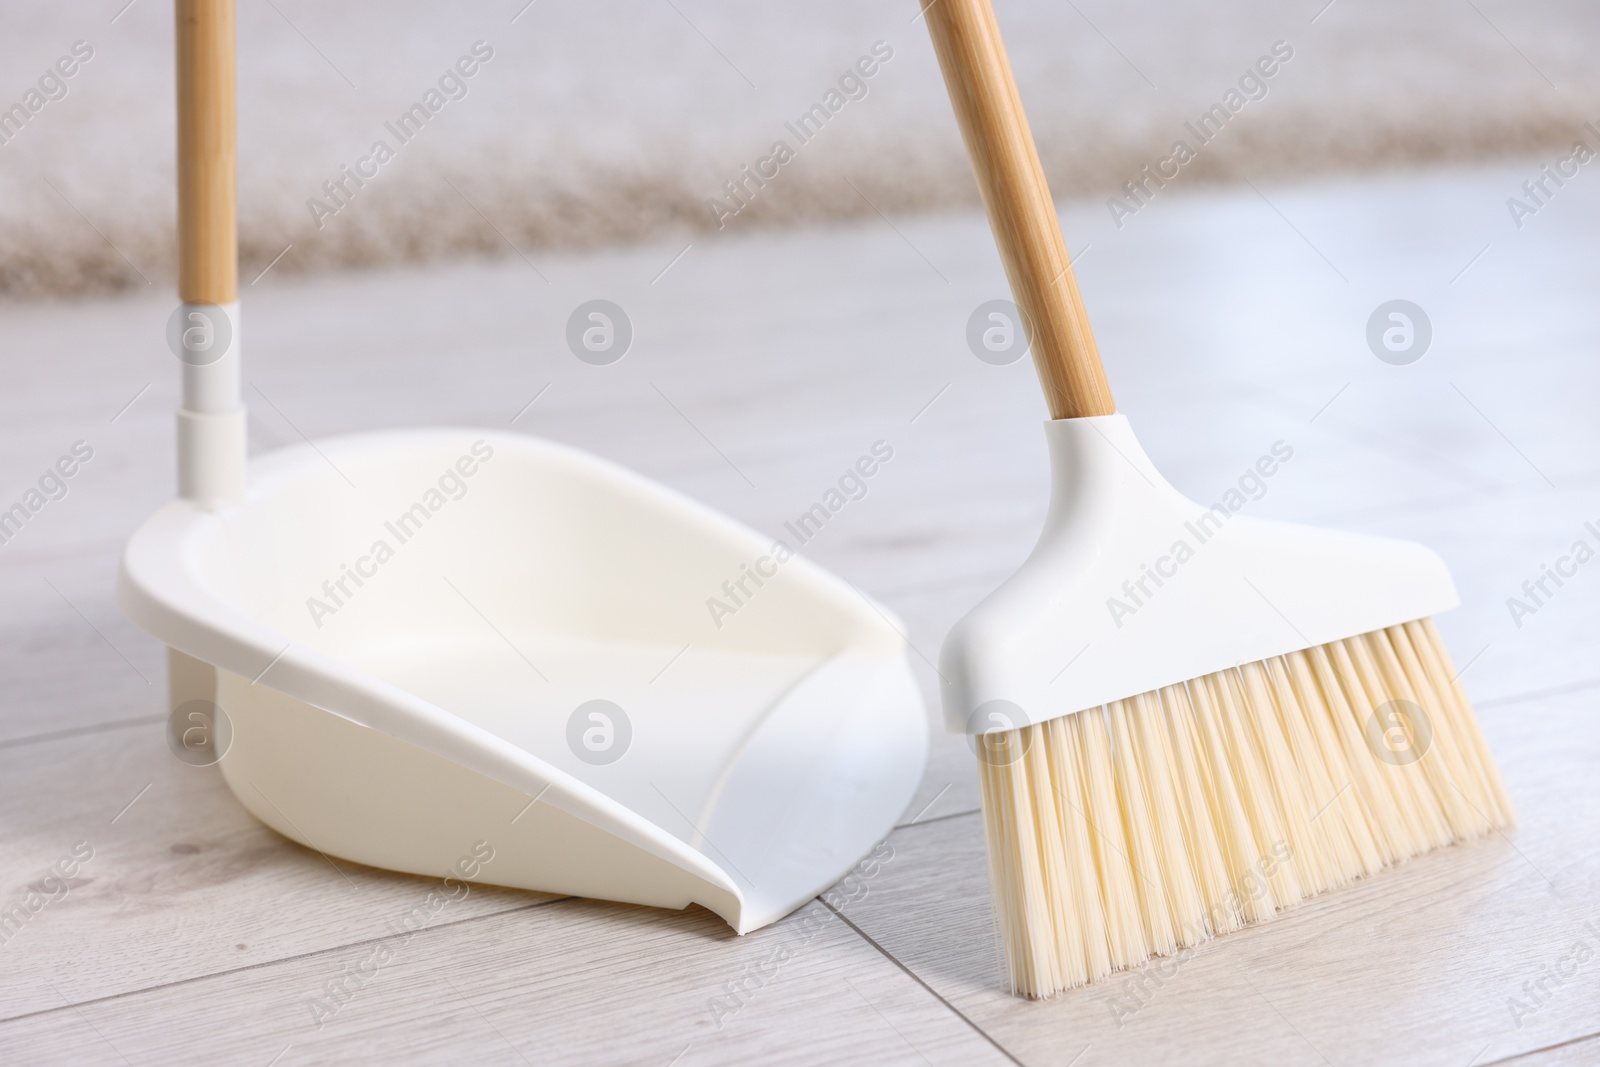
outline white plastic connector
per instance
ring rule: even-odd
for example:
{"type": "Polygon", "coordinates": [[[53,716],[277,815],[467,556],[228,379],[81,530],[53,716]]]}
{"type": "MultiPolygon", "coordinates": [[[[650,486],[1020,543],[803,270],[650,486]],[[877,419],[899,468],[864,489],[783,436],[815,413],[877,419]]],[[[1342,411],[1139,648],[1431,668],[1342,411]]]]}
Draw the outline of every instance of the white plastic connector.
{"type": "Polygon", "coordinates": [[[223,305],[182,304],[180,310],[177,349],[183,362],[181,405],[178,412],[178,480],[180,497],[212,508],[242,499],[246,483],[246,412],[241,395],[240,315],[238,302],[223,305]],[[224,345],[220,356],[208,350],[219,340],[224,345]]]}
{"type": "Polygon", "coordinates": [[[953,627],[942,648],[943,706],[950,731],[972,733],[1037,723],[1232,667],[1430,616],[1459,604],[1447,567],[1434,552],[1418,544],[1243,517],[1192,502],[1166,482],[1143,451],[1124,415],[1054,420],[1044,424],[1051,457],[1052,496],[1041,539],[1020,569],[953,627]]]}
{"type": "Polygon", "coordinates": [[[181,498],[209,507],[234,503],[242,499],[246,483],[246,412],[242,404],[233,411],[220,414],[204,414],[182,409],[177,412],[178,493],[181,498]]]}

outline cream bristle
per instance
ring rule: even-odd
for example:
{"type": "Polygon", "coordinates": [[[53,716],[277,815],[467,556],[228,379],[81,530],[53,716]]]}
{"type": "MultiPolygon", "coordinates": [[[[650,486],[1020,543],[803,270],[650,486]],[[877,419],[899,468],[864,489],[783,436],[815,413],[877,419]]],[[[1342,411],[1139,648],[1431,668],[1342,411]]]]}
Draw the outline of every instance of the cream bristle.
{"type": "Polygon", "coordinates": [[[979,768],[991,879],[1013,990],[1032,997],[1049,996],[1259,921],[1303,899],[1426,851],[1509,825],[1514,817],[1509,796],[1431,620],[1421,620],[1228,670],[1035,725],[978,736],[979,768]],[[1421,708],[1422,716],[1381,714],[1392,701],[1421,708]]]}

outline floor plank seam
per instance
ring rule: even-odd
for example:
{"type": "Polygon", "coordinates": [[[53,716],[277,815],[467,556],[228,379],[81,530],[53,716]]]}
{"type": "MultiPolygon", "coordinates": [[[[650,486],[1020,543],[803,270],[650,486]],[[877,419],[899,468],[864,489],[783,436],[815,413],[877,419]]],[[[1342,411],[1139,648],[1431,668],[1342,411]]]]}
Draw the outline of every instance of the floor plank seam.
{"type": "Polygon", "coordinates": [[[892,597],[911,596],[922,596],[968,586],[977,586],[987,591],[1016,572],[1016,565],[999,568],[987,568],[981,571],[957,574],[946,574],[935,580],[885,586],[872,594],[882,601],[892,597]]]}
{"type": "Polygon", "coordinates": [[[3,750],[56,740],[106,732],[143,725],[148,725],[162,722],[166,716],[157,714],[133,718],[109,721],[104,723],[93,723],[61,730],[0,740],[0,750],[3,750]]]}
{"type": "MultiPolygon", "coordinates": [[[[209,980],[300,961],[392,940],[396,934],[380,936],[217,971],[140,988],[127,990],[51,1008],[40,1009],[0,1019],[0,1026],[23,1020],[44,1016],[209,980]]],[[[534,902],[499,911],[437,924],[420,929],[415,933],[423,934],[514,914],[581,898],[564,896],[548,900],[534,902]]]]}
{"type": "Polygon", "coordinates": [[[1477,709],[1482,710],[1550,697],[1585,691],[1600,686],[1600,677],[1545,689],[1492,698],[1474,702],[1477,709]]]}
{"type": "Polygon", "coordinates": [[[1600,1030],[1586,1035],[1575,1037],[1553,1044],[1525,1051],[1484,1064],[1477,1067],[1500,1067],[1533,1057],[1592,1041],[1600,1037],[1600,1030]]]}
{"type": "Polygon", "coordinates": [[[1009,1060],[1018,1067],[1027,1067],[1020,1059],[947,999],[844,914],[841,910],[822,898],[817,899],[862,939],[908,976],[949,1011],[961,1020],[1009,1060]]]}

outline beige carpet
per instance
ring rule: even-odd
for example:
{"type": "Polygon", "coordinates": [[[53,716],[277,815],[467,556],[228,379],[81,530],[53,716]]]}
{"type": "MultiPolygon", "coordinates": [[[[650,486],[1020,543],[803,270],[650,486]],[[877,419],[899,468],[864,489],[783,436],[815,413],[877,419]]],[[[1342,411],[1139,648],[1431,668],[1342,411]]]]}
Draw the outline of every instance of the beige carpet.
{"type": "MultiPolygon", "coordinates": [[[[721,0],[497,0],[494,4],[240,0],[241,256],[247,281],[288,248],[273,270],[285,272],[622,241],[676,230],[697,241],[802,221],[944,209],[976,198],[914,0],[817,0],[737,4],[721,0]],[[386,126],[420,103],[424,129],[386,126]],[[380,139],[394,155],[381,163],[371,155],[380,139]],[[373,174],[357,186],[341,167],[373,174]],[[730,199],[723,183],[738,180],[745,192],[730,199]]],[[[1260,2],[996,0],[1056,194],[1106,197],[1185,141],[1196,158],[1164,165],[1175,186],[1518,154],[1554,159],[1600,117],[1593,50],[1600,41],[1600,9],[1572,0],[1520,3],[1456,0],[1260,2]],[[1210,126],[1187,127],[1217,105],[1229,119],[1219,134],[1210,126]],[[1248,72],[1279,43],[1277,58],[1258,82],[1248,72]]],[[[0,64],[0,292],[16,296],[166,284],[173,270],[171,8],[155,0],[96,0],[95,5],[30,5],[8,14],[0,64]]]]}

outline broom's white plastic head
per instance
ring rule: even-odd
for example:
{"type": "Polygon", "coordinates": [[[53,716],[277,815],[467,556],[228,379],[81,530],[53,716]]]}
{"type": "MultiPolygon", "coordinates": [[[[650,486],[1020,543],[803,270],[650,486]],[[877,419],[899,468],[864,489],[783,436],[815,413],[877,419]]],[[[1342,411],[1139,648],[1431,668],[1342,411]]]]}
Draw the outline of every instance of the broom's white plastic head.
{"type": "Polygon", "coordinates": [[[993,888],[1015,990],[1044,997],[1256,921],[1313,894],[1424,851],[1510,824],[1511,804],[1429,616],[1459,602],[1444,563],[1420,545],[1252,519],[1189,501],[1160,477],[1120,414],[1049,421],[1053,494],[1042,538],[1020,570],[955,626],[941,653],[950,728],[976,735],[993,888]]]}

